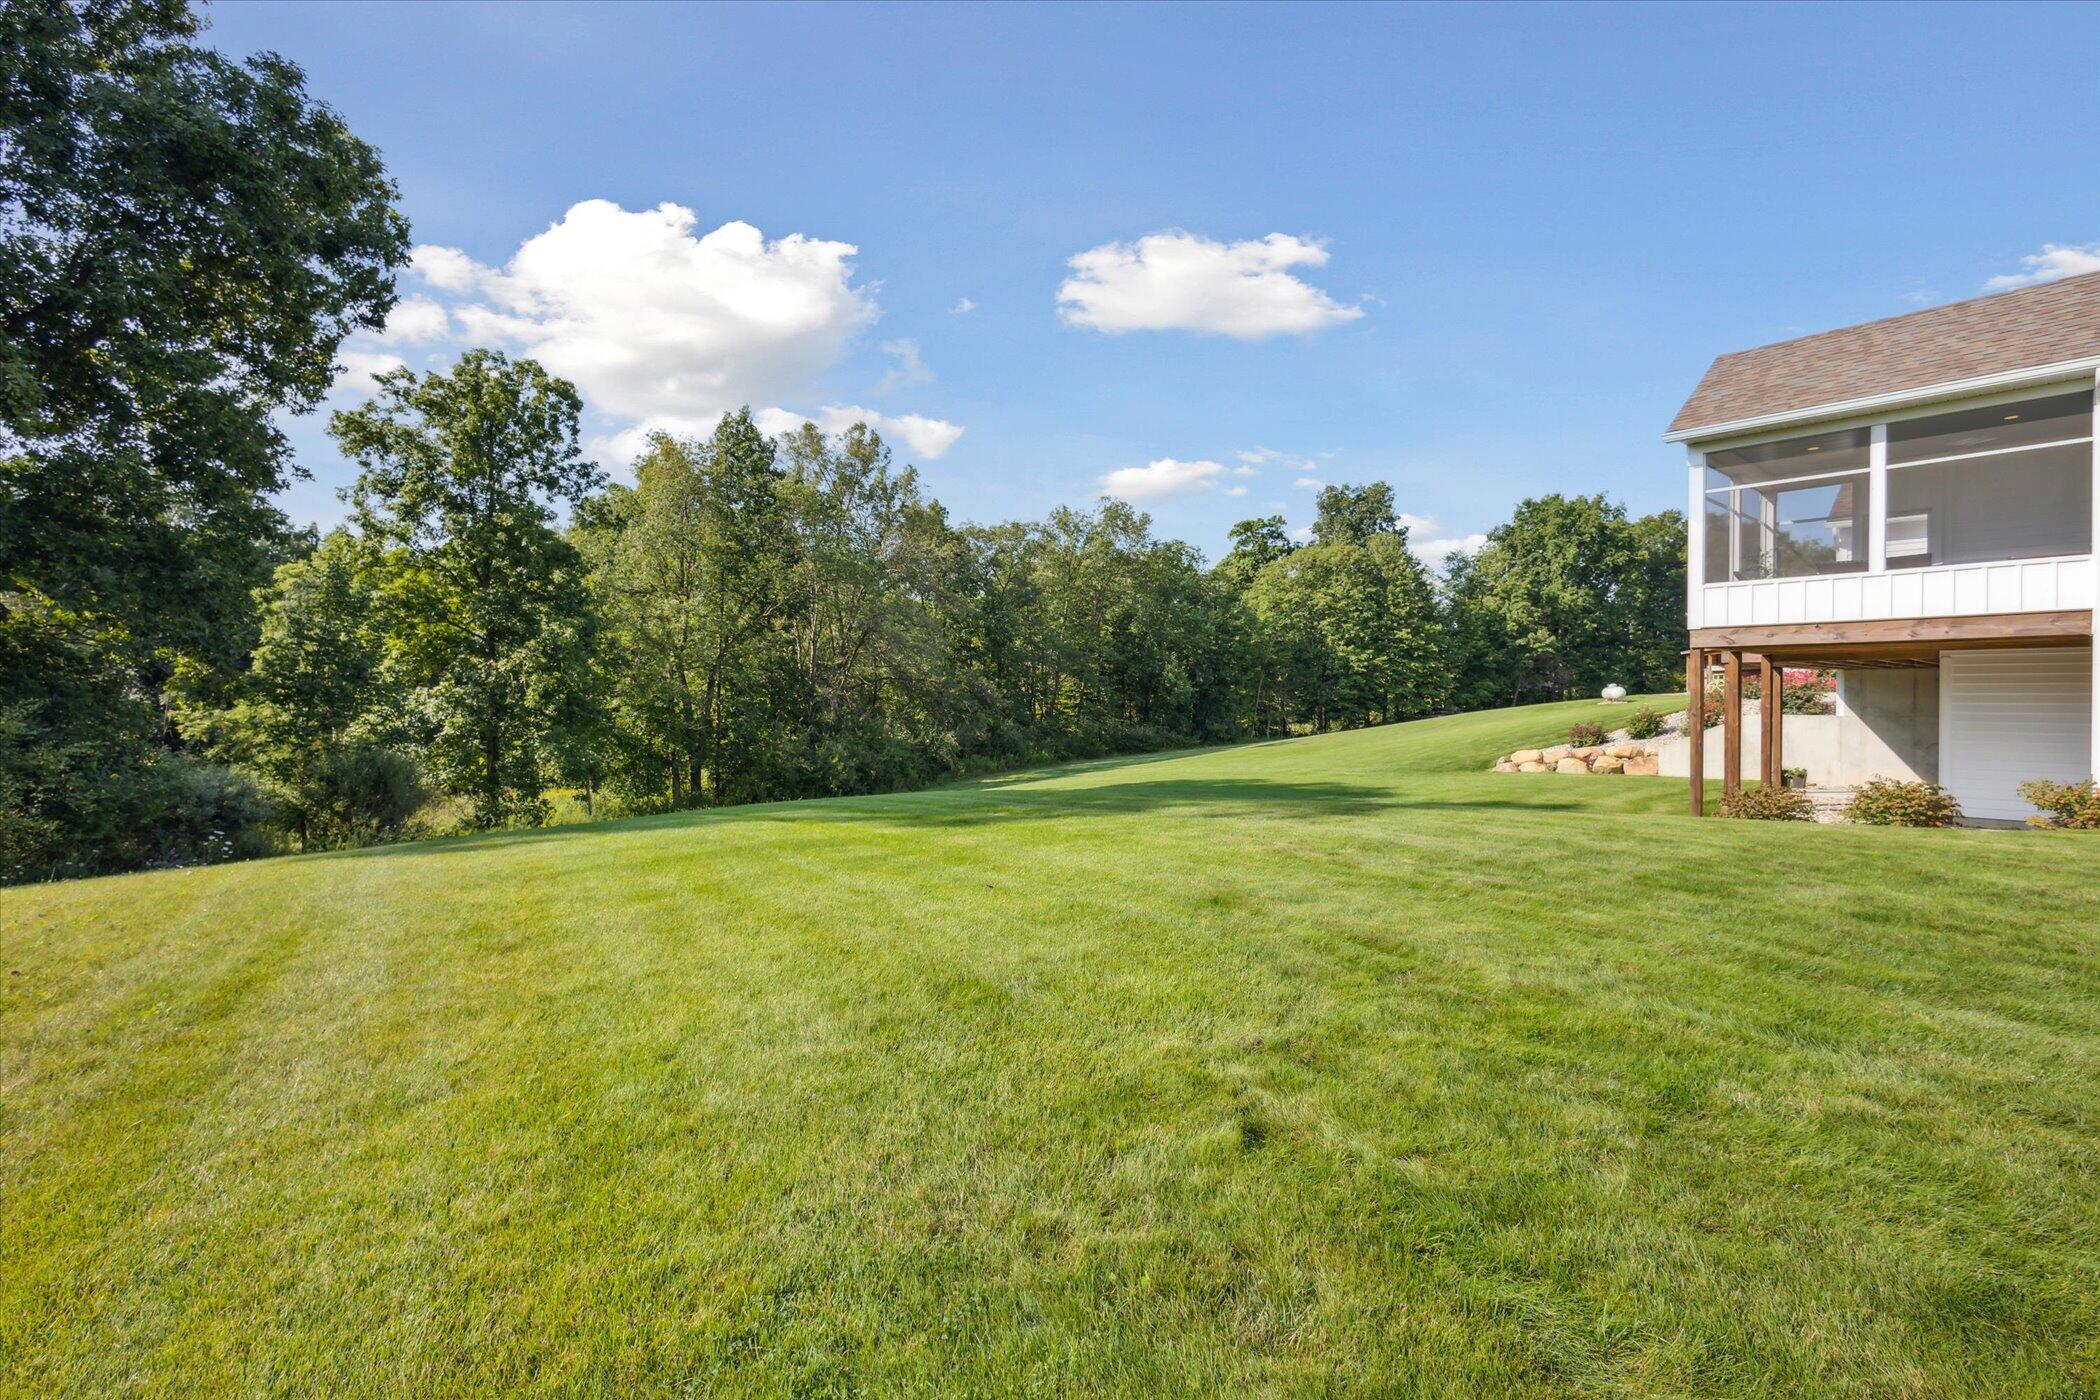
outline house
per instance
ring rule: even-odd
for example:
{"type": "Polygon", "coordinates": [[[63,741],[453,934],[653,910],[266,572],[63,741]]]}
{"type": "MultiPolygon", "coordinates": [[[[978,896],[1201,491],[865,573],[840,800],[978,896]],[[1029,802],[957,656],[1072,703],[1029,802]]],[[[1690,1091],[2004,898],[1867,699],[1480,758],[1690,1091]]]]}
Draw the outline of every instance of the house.
{"type": "MultiPolygon", "coordinates": [[[[2016,821],[2032,812],[2016,791],[2025,779],[2080,780],[2100,772],[2093,633],[2096,515],[2095,377],[2100,375],[2100,274],[2088,274],[1724,355],[1711,365],[1666,435],[1689,449],[1689,694],[1697,717],[1712,670],[1722,673],[1723,723],[1713,736],[1690,724],[1693,811],[1701,811],[1710,744],[1719,740],[1723,783],[1740,782],[1747,721],[1738,702],[1746,676],[1781,667],[1834,668],[1839,678],[1838,722],[1848,742],[1823,754],[1810,783],[1851,785],[1877,772],[1941,783],[1974,819],[2016,821]]],[[[1758,775],[1775,781],[1788,761],[1776,686],[1765,685],[1756,716],[1758,775]]]]}

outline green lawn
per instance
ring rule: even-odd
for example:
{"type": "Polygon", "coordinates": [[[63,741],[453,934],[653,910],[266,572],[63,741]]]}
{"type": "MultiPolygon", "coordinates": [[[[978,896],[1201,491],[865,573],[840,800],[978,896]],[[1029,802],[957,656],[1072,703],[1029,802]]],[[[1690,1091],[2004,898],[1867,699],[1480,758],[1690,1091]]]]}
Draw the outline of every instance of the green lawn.
{"type": "Polygon", "coordinates": [[[1835,829],[1686,819],[1681,781],[1486,774],[1492,756],[1606,711],[1574,703],[1034,774],[906,796],[764,807],[0,892],[0,1383],[16,1393],[433,1392],[1568,1392],[2092,1393],[2100,1383],[2100,845],[2076,834],[1835,829]]]}

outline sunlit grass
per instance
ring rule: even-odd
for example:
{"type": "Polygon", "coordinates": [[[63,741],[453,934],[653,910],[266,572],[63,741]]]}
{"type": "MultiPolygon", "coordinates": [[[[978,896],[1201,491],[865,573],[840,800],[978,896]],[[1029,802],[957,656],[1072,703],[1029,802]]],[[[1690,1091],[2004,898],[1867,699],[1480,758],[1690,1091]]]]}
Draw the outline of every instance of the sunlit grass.
{"type": "Polygon", "coordinates": [[[2100,1377],[2100,841],[2053,833],[1915,832],[1687,820],[1681,781],[1487,774],[1493,756],[1607,712],[1580,703],[1023,775],[899,797],[790,804],[0,892],[0,1382],[16,1393],[586,1391],[1185,1391],[2088,1392],[2100,1377]]]}

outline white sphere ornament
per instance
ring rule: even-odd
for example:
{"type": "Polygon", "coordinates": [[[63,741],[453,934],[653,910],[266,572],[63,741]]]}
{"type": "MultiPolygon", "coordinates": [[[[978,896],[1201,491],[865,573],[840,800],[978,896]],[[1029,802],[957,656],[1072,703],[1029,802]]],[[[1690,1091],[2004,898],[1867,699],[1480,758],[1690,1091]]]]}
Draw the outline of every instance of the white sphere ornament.
{"type": "Polygon", "coordinates": [[[1617,703],[1626,699],[1627,691],[1623,686],[1613,683],[1604,687],[1601,693],[1604,701],[1617,703]]]}

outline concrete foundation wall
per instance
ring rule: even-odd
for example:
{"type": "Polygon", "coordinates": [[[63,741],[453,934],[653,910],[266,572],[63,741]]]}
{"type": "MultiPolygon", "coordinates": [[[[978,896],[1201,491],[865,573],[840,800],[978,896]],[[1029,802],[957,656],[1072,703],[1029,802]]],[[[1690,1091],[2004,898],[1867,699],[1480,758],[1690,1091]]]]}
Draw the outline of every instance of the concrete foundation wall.
{"type": "MultiPolygon", "coordinates": [[[[1863,669],[1840,671],[1839,712],[1820,716],[1786,715],[1782,727],[1783,767],[1806,769],[1811,787],[1854,787],[1876,776],[1938,782],[1939,672],[1936,668],[1891,670],[1863,669]]],[[[1762,732],[1754,706],[1746,707],[1742,722],[1742,772],[1747,781],[1757,778],[1762,732]]],[[[1658,755],[1662,776],[1689,777],[1689,743],[1680,735],[1665,744],[1658,755]]],[[[1707,731],[1704,757],[1707,778],[1718,781],[1723,775],[1723,730],[1719,725],[1707,731]]]]}
{"type": "Polygon", "coordinates": [[[1851,669],[1839,671],[1839,750],[1835,776],[1828,785],[1853,786],[1877,776],[1929,782],[1939,782],[1940,674],[1938,667],[1908,669],[1851,669]]]}

